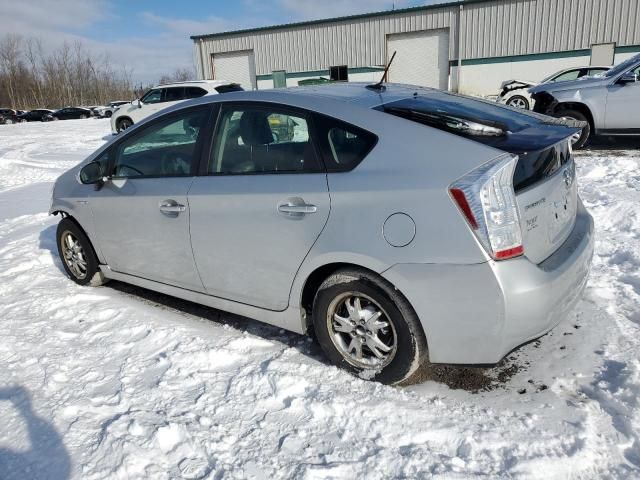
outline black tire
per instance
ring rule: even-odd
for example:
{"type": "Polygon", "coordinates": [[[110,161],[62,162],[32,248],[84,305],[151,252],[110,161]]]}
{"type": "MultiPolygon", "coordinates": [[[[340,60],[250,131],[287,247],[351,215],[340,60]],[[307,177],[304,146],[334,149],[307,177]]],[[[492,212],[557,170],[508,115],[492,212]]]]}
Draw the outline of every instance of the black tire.
{"type": "Polygon", "coordinates": [[[578,149],[582,148],[586,145],[590,138],[591,134],[591,126],[589,122],[587,117],[581,112],[576,110],[568,109],[562,109],[554,113],[555,118],[564,118],[586,122],[587,124],[583,129],[579,137],[576,136],[575,142],[573,142],[573,148],[578,149]]]}
{"type": "Polygon", "coordinates": [[[126,117],[125,117],[118,119],[116,125],[116,129],[118,133],[123,131],[131,127],[133,124],[132,120],[126,117]]]}
{"type": "Polygon", "coordinates": [[[520,108],[528,110],[530,109],[530,104],[529,100],[525,97],[520,95],[514,95],[507,100],[506,104],[513,107],[518,108],[520,108]]]}
{"type": "MultiPolygon", "coordinates": [[[[315,336],[327,356],[332,363],[364,379],[374,379],[384,384],[401,385],[411,384],[414,376],[417,377],[421,366],[428,364],[428,356],[427,341],[418,317],[406,299],[390,284],[383,279],[368,271],[355,268],[340,270],[328,277],[317,290],[313,305],[313,324],[315,336]],[[356,365],[336,345],[341,341],[332,339],[339,338],[350,340],[361,334],[330,331],[328,317],[333,318],[336,302],[340,302],[344,296],[355,294],[365,301],[372,300],[383,314],[380,318],[391,322],[386,335],[395,337],[395,353],[389,356],[386,364],[379,367],[364,367],[356,365]]],[[[370,355],[374,354],[363,342],[361,348],[366,348],[370,355]]],[[[375,308],[372,303],[368,308],[375,308]]]]}
{"type": "Polygon", "coordinates": [[[106,111],[104,115],[104,117],[109,118],[111,117],[113,113],[110,111],[106,111]]]}
{"type": "Polygon", "coordinates": [[[99,263],[95,251],[86,235],[76,222],[66,216],[59,223],[57,228],[56,237],[58,252],[64,268],[69,277],[76,283],[80,285],[88,285],[97,286],[105,283],[104,277],[99,269],[99,263]],[[76,250],[76,258],[83,259],[86,266],[84,269],[79,269],[85,274],[80,274],[72,268],[72,260],[68,261],[64,256],[68,254],[69,245],[66,243],[68,234],[76,241],[81,250],[76,250]]]}

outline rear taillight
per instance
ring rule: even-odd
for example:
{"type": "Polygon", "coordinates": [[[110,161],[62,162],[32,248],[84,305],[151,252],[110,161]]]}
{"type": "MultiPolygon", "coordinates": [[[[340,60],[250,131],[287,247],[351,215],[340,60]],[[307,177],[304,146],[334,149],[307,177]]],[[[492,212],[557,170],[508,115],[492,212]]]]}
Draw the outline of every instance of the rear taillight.
{"type": "Polygon", "coordinates": [[[519,215],[513,185],[513,175],[519,157],[508,154],[504,154],[482,165],[464,176],[452,184],[449,189],[452,198],[461,211],[477,238],[490,255],[496,260],[502,260],[519,256],[524,253],[519,215]]]}

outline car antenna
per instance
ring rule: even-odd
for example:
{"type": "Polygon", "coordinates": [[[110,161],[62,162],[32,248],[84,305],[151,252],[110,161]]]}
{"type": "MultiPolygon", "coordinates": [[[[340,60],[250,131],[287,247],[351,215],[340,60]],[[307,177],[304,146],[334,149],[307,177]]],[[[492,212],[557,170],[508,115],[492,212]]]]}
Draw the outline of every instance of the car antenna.
{"type": "Polygon", "coordinates": [[[379,82],[372,84],[366,86],[367,89],[378,90],[382,90],[386,88],[383,84],[386,80],[388,72],[389,69],[396,55],[397,51],[394,51],[392,56],[385,68],[383,74],[383,75],[379,82]]]}

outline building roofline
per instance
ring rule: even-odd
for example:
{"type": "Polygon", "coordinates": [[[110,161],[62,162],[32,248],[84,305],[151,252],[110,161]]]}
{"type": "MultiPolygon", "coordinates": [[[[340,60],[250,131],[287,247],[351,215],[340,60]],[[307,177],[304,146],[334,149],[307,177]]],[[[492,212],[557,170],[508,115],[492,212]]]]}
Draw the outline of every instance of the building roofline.
{"type": "Polygon", "coordinates": [[[398,9],[359,14],[298,22],[251,28],[190,36],[190,39],[195,40],[210,38],[217,38],[227,36],[278,30],[286,28],[293,28],[330,23],[382,16],[392,15],[454,7],[468,4],[492,2],[500,0],[458,0],[456,1],[445,1],[441,3],[398,9]]]}

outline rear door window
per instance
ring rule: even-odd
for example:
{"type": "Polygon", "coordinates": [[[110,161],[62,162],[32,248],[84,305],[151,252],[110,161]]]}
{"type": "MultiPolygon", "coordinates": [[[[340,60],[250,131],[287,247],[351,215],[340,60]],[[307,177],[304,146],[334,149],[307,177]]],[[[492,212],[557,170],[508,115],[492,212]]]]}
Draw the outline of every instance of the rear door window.
{"type": "Polygon", "coordinates": [[[199,87],[185,87],[185,98],[189,99],[202,97],[203,96],[207,93],[207,91],[199,87]]]}
{"type": "Polygon", "coordinates": [[[185,99],[185,91],[184,87],[171,87],[165,89],[165,96],[164,101],[167,102],[179,101],[185,99]]]}
{"type": "Polygon", "coordinates": [[[554,82],[573,80],[577,79],[580,75],[580,69],[576,69],[578,70],[573,70],[566,72],[565,72],[551,80],[554,82]]]}
{"type": "Polygon", "coordinates": [[[224,106],[221,110],[214,144],[209,165],[209,174],[259,174],[318,172],[322,171],[321,164],[318,160],[312,141],[309,121],[305,113],[294,111],[276,106],[224,106]]]}

